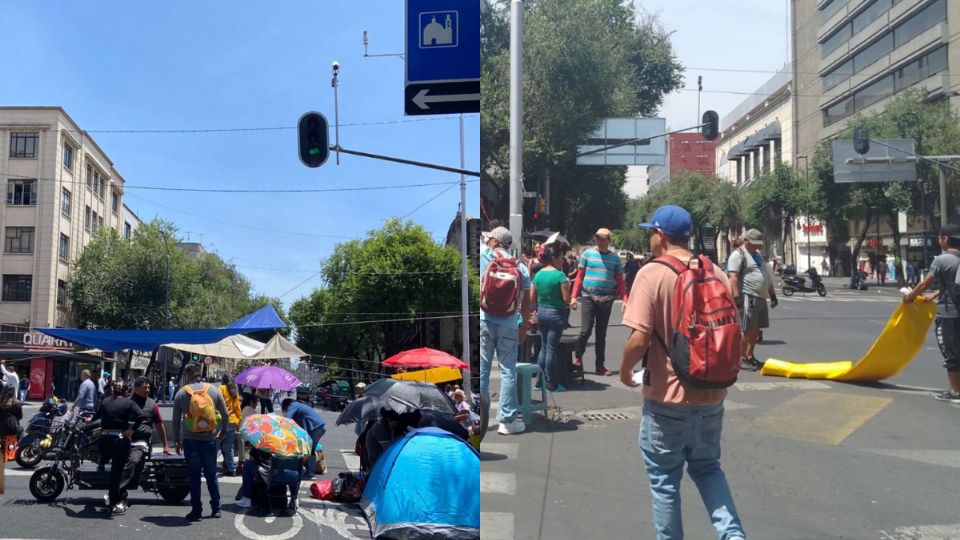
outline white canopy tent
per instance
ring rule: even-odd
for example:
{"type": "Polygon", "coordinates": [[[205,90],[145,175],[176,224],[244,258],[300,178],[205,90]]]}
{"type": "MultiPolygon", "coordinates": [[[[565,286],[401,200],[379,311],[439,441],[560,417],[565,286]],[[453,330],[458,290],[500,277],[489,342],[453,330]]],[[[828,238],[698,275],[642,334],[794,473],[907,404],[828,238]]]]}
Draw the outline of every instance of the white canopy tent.
{"type": "Polygon", "coordinates": [[[216,343],[203,345],[182,344],[174,343],[165,345],[171,348],[206,356],[235,359],[273,359],[308,356],[308,354],[301,350],[292,343],[279,334],[275,334],[271,340],[266,344],[242,335],[230,336],[216,343]]]}

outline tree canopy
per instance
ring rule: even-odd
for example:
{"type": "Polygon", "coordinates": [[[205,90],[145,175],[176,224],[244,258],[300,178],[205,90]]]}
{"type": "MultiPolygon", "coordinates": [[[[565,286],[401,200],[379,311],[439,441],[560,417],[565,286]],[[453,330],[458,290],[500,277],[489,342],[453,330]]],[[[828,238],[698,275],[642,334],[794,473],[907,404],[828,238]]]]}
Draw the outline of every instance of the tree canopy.
{"type": "MultiPolygon", "coordinates": [[[[541,0],[527,4],[524,21],[524,167],[525,189],[534,190],[549,175],[552,200],[565,202],[553,206],[550,227],[564,230],[573,241],[589,238],[602,218],[609,227],[618,227],[627,212],[627,201],[622,189],[625,170],[621,167],[575,167],[576,146],[607,117],[649,116],[657,111],[665,95],[682,85],[681,67],[670,44],[668,35],[654,18],[639,20],[632,4],[616,0],[541,0]]],[[[509,19],[508,2],[498,1],[483,13],[481,38],[481,158],[483,174],[483,195],[488,213],[505,220],[508,210],[509,148],[509,19]]]]}
{"type": "Polygon", "coordinates": [[[194,259],[179,248],[176,230],[171,223],[156,220],[138,228],[130,239],[121,238],[114,229],[101,229],[87,246],[75,264],[68,286],[68,297],[78,327],[96,327],[114,329],[212,328],[223,326],[270,303],[276,307],[281,317],[286,318],[278,300],[261,295],[252,295],[250,282],[231,264],[224,262],[217,254],[205,253],[194,259]],[[169,277],[169,326],[166,316],[168,273],[169,277]]]}

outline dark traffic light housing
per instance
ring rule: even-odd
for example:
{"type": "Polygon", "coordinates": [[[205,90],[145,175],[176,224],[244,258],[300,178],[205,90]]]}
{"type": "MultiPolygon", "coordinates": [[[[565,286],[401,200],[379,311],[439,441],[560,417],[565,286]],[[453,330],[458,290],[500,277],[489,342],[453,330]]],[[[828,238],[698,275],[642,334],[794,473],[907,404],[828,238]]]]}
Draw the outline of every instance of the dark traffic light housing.
{"type": "Polygon", "coordinates": [[[868,128],[864,126],[861,126],[854,129],[853,139],[855,151],[861,155],[868,153],[870,148],[869,133],[868,128]]]}
{"type": "Polygon", "coordinates": [[[716,139],[719,133],[719,118],[718,113],[712,110],[709,110],[703,113],[702,118],[701,134],[704,139],[710,141],[716,139]]]}
{"type": "Polygon", "coordinates": [[[329,154],[329,144],[328,121],[323,114],[311,111],[306,113],[299,119],[298,126],[299,156],[302,163],[308,167],[314,168],[319,167],[327,161],[329,154]]]}

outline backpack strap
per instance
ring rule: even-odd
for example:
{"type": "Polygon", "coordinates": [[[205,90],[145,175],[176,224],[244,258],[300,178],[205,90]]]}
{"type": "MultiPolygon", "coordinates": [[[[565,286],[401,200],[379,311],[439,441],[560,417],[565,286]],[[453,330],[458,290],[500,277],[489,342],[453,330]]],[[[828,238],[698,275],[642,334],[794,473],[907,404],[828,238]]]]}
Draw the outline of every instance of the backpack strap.
{"type": "MultiPolygon", "coordinates": [[[[678,276],[683,272],[689,269],[689,266],[676,257],[669,255],[663,255],[652,260],[649,262],[660,264],[669,268],[678,276]]],[[[653,335],[657,342],[663,350],[666,355],[669,356],[669,348],[664,340],[654,328],[653,335]]],[[[648,359],[647,355],[643,356],[641,367],[647,369],[648,359]]]]}
{"type": "Polygon", "coordinates": [[[194,395],[194,391],[190,386],[189,384],[188,384],[184,386],[183,389],[187,394],[191,396],[194,395]]]}

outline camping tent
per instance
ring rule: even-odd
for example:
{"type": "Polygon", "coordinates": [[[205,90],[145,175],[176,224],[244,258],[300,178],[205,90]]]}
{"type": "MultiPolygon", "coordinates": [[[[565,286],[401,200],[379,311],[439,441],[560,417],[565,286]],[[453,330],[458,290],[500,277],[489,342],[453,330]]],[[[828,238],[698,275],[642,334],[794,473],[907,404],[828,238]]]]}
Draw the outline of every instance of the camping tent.
{"type": "Polygon", "coordinates": [[[439,428],[422,428],[409,432],[401,439],[392,444],[378,460],[370,474],[360,504],[367,516],[374,539],[384,537],[411,539],[428,538],[479,539],[480,517],[480,465],[478,452],[464,441],[439,428]]]}

